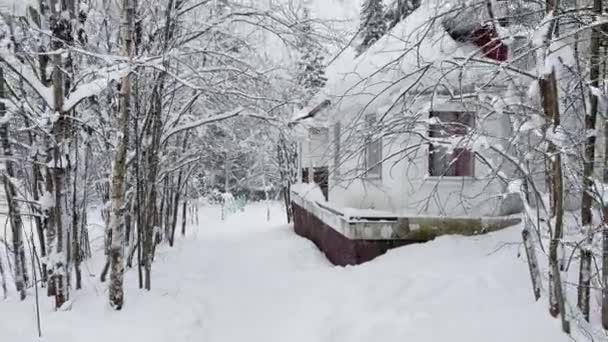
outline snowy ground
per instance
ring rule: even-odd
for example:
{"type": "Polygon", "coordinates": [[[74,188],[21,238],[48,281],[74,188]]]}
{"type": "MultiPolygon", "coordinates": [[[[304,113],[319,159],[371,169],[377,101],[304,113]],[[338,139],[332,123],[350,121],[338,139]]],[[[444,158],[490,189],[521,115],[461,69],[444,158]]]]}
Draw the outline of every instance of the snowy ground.
{"type": "MultiPolygon", "coordinates": [[[[48,298],[42,296],[42,342],[67,342],[127,341],[134,342],[240,342],[409,341],[422,342],[453,341],[482,342],[571,341],[560,333],[559,322],[550,318],[544,303],[534,303],[525,261],[517,257],[519,250],[519,229],[513,228],[480,237],[443,237],[426,244],[403,247],[362,266],[342,268],[331,266],[312,243],[295,235],[283,222],[283,213],[278,205],[271,206],[271,222],[266,222],[266,206],[257,203],[221,222],[217,208],[202,209],[198,227],[191,226],[186,237],[179,239],[173,249],[161,248],[154,266],[153,290],[149,293],[137,289],[136,272],[128,271],[126,282],[126,305],[122,312],[114,312],[106,306],[107,289],[97,281],[102,258],[96,258],[85,267],[85,289],[76,293],[71,311],[53,312],[48,298]]],[[[0,342],[36,341],[34,302],[20,303],[13,296],[0,304],[0,342]]]]}

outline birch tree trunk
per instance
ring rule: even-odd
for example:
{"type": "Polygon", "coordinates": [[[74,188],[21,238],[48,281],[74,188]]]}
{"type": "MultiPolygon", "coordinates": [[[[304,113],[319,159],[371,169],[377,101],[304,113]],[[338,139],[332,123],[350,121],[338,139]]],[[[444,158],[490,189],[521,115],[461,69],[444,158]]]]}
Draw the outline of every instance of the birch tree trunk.
{"type": "MultiPolygon", "coordinates": [[[[130,76],[129,74],[121,79],[120,106],[120,114],[119,123],[120,133],[114,162],[112,179],[111,202],[112,205],[110,223],[110,229],[112,233],[112,239],[110,255],[111,261],[111,270],[109,290],[109,300],[112,307],[117,310],[121,309],[124,301],[123,284],[124,262],[124,249],[125,237],[124,239],[125,220],[124,216],[125,210],[125,182],[127,167],[126,162],[129,132],[130,97],[131,93],[131,87],[130,76]]],[[[132,56],[132,32],[133,16],[135,9],[131,0],[123,0],[122,10],[123,12],[123,54],[131,59],[132,56]]]]}
{"type": "MultiPolygon", "coordinates": [[[[5,189],[8,212],[12,235],[12,244],[14,264],[14,277],[16,288],[20,295],[21,300],[26,299],[27,272],[26,268],[24,244],[23,241],[23,224],[19,204],[17,200],[17,191],[15,183],[14,185],[15,174],[12,157],[13,157],[12,148],[9,141],[9,121],[4,119],[6,112],[5,102],[0,102],[0,120],[2,123],[0,126],[0,139],[2,146],[3,155],[5,160],[5,169],[2,174],[3,184],[5,189]]],[[[0,68],[0,99],[4,99],[4,77],[2,68],[0,68]]]]}

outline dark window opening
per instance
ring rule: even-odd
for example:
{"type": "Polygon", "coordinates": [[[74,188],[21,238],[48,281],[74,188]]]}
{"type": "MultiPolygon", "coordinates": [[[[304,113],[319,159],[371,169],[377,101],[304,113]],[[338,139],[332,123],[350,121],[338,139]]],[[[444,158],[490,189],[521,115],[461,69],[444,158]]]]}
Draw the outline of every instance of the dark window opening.
{"type": "MultiPolygon", "coordinates": [[[[470,177],[474,176],[475,170],[475,159],[473,150],[459,147],[456,147],[448,151],[448,147],[437,144],[430,143],[429,148],[429,175],[440,177],[461,177],[466,176],[470,177]]],[[[436,118],[435,122],[429,125],[429,138],[433,139],[461,137],[464,138],[468,133],[469,129],[474,128],[475,120],[474,114],[467,112],[451,112],[443,111],[441,112],[430,112],[430,119],[436,118]]]]}
{"type": "MultiPolygon", "coordinates": [[[[328,200],[328,192],[329,186],[328,188],[329,169],[326,165],[322,167],[313,167],[312,182],[313,183],[318,185],[326,200],[328,200]]],[[[310,183],[311,181],[309,172],[310,168],[302,168],[302,182],[306,183],[310,183]]]]}

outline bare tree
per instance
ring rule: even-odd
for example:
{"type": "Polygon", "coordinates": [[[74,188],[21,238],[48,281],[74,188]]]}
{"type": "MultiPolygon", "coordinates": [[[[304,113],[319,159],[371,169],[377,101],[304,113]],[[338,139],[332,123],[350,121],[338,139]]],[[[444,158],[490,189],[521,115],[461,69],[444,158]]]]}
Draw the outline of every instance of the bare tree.
{"type": "MultiPolygon", "coordinates": [[[[113,167],[111,197],[112,208],[111,210],[110,227],[112,234],[112,240],[110,252],[111,266],[111,276],[109,296],[110,305],[119,311],[122,307],[124,299],[123,286],[125,230],[125,180],[127,173],[127,149],[129,141],[129,128],[131,85],[130,75],[126,74],[121,81],[119,129],[120,133],[113,167]]],[[[123,55],[132,58],[132,30],[135,6],[132,0],[123,0],[122,6],[123,16],[122,30],[123,34],[123,55]]]]}
{"type": "MultiPolygon", "coordinates": [[[[27,273],[24,244],[23,239],[23,223],[20,210],[16,185],[13,183],[16,178],[13,162],[13,155],[12,148],[9,141],[9,121],[5,119],[6,115],[5,102],[0,102],[0,111],[0,139],[2,146],[3,155],[5,159],[4,171],[2,174],[3,183],[6,195],[6,199],[8,207],[8,213],[12,235],[12,242],[14,269],[15,276],[14,276],[16,288],[19,293],[22,300],[26,298],[27,273]]],[[[3,69],[0,67],[0,99],[4,99],[4,76],[3,69]]]]}

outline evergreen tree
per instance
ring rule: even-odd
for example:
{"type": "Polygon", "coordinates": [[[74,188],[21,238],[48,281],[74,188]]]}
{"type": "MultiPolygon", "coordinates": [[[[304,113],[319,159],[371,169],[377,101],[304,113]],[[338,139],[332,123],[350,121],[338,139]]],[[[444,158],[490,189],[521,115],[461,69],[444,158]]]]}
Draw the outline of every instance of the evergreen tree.
{"type": "Polygon", "coordinates": [[[324,59],[322,48],[314,37],[314,30],[311,24],[309,10],[305,6],[300,26],[300,36],[298,40],[298,46],[300,57],[297,66],[298,72],[296,76],[296,80],[303,94],[301,103],[305,105],[326,83],[324,59]]]}
{"type": "Polygon", "coordinates": [[[358,53],[360,54],[372,45],[383,36],[386,31],[387,27],[384,15],[384,8],[382,0],[365,0],[361,10],[361,16],[360,29],[361,43],[358,47],[358,53]]]}
{"type": "Polygon", "coordinates": [[[392,4],[390,5],[390,9],[388,9],[385,16],[385,20],[388,26],[387,29],[388,30],[392,29],[395,25],[408,16],[416,9],[420,6],[421,0],[393,0],[392,4]]]}

